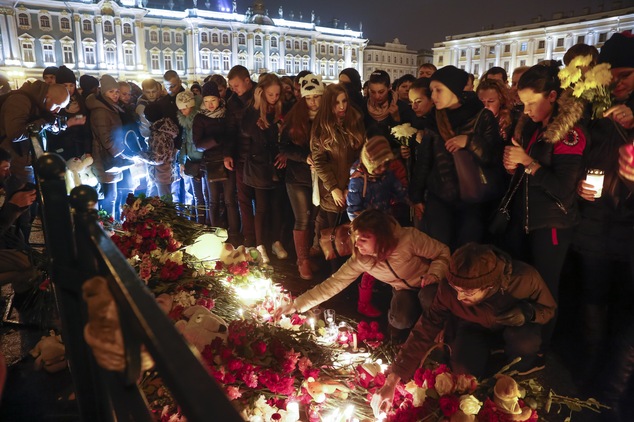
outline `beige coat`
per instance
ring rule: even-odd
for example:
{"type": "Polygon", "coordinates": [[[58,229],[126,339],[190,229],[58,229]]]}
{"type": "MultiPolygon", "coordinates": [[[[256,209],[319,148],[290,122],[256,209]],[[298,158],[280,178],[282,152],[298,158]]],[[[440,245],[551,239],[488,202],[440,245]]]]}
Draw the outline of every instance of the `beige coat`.
{"type": "Polygon", "coordinates": [[[412,227],[401,227],[395,226],[396,236],[399,240],[396,247],[385,261],[378,262],[374,257],[359,255],[350,257],[338,271],[326,280],[300,296],[295,301],[295,306],[299,312],[303,312],[331,298],[356,280],[362,273],[367,272],[379,280],[390,285],[397,290],[414,290],[420,288],[422,276],[428,274],[435,275],[440,281],[444,278],[448,269],[450,254],[449,247],[412,227]]]}

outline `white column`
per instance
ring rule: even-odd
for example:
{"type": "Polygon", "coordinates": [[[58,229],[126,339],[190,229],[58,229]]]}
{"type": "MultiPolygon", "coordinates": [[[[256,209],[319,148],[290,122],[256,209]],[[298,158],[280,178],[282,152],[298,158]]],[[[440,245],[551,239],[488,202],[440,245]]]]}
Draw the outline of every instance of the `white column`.
{"type": "Polygon", "coordinates": [[[194,75],[196,72],[197,62],[196,58],[198,54],[195,54],[194,45],[194,32],[191,28],[187,28],[185,32],[186,42],[186,58],[187,62],[186,67],[188,75],[194,75]]]}
{"type": "MultiPolygon", "coordinates": [[[[312,67],[311,71],[314,73],[318,74],[320,71],[320,67],[316,61],[316,50],[317,40],[312,38],[309,42],[310,57],[310,61],[311,63],[310,67],[312,67]]],[[[327,75],[321,75],[324,77],[327,75]]]]}
{"type": "Polygon", "coordinates": [[[18,34],[15,20],[14,15],[15,14],[14,10],[7,10],[7,15],[8,33],[12,35],[10,46],[11,44],[12,55],[15,62],[17,64],[21,63],[21,56],[22,58],[19,42],[17,35],[18,34]]]}
{"type": "Polygon", "coordinates": [[[115,33],[117,49],[117,69],[125,69],[123,56],[122,39],[122,20],[118,17],[114,19],[115,29],[115,33]]]}
{"type": "Polygon", "coordinates": [[[511,58],[510,69],[511,73],[517,66],[518,68],[517,59],[517,51],[518,45],[517,41],[512,41],[511,44],[511,58]]]}
{"type": "Polygon", "coordinates": [[[500,67],[501,57],[501,44],[498,42],[495,46],[495,66],[496,66],[500,67]]]}
{"type": "Polygon", "coordinates": [[[77,57],[78,68],[84,68],[85,66],[84,57],[84,53],[82,40],[81,23],[81,16],[78,14],[74,14],[73,18],[75,30],[75,42],[77,57]]]}
{"type": "MultiPolygon", "coordinates": [[[[11,52],[10,38],[9,36],[6,17],[5,13],[7,13],[7,9],[2,9],[0,12],[0,30],[2,38],[2,47],[4,60],[4,64],[7,65],[7,60],[12,61],[13,58],[11,52]]],[[[17,34],[12,34],[11,33],[12,37],[17,37],[17,34]]]]}
{"type": "Polygon", "coordinates": [[[467,73],[472,73],[472,61],[473,49],[470,47],[468,47],[466,53],[466,69],[465,69],[467,73]]]}
{"type": "Polygon", "coordinates": [[[284,64],[285,48],[285,37],[281,34],[278,40],[278,50],[280,57],[281,65],[280,63],[280,68],[283,68],[282,64],[284,64]]]}
{"type": "Polygon", "coordinates": [[[534,49],[535,41],[531,38],[528,42],[527,48],[528,52],[528,56],[527,65],[531,66],[535,64],[534,53],[534,49]]]}
{"type": "Polygon", "coordinates": [[[271,68],[270,51],[270,38],[271,38],[270,34],[265,34],[264,37],[264,67],[268,70],[266,71],[273,72],[277,70],[271,68]]]}
{"type": "Polygon", "coordinates": [[[144,25],[141,20],[135,20],[134,25],[135,29],[136,53],[136,66],[137,70],[148,70],[147,61],[147,57],[145,45],[145,34],[144,25]]]}
{"type": "Polygon", "coordinates": [[[553,40],[552,36],[547,36],[545,44],[546,44],[545,53],[545,60],[551,60],[552,58],[553,44],[553,40]]]}
{"type": "MultiPolygon", "coordinates": [[[[106,69],[103,32],[102,25],[102,17],[96,16],[94,19],[94,24],[96,36],[96,50],[97,64],[99,69],[106,69]]],[[[119,50],[121,49],[121,45],[117,43],[117,49],[119,50]]]]}
{"type": "Polygon", "coordinates": [[[351,67],[352,63],[351,54],[351,45],[349,44],[345,44],[344,49],[344,64],[345,68],[351,67]]]}
{"type": "Polygon", "coordinates": [[[358,49],[357,56],[357,70],[360,74],[363,81],[364,78],[364,71],[363,73],[364,65],[364,50],[361,44],[358,49]]]}
{"type": "Polygon", "coordinates": [[[250,73],[255,73],[253,72],[257,71],[254,67],[254,34],[252,33],[248,33],[247,36],[247,69],[249,69],[250,73]]]}

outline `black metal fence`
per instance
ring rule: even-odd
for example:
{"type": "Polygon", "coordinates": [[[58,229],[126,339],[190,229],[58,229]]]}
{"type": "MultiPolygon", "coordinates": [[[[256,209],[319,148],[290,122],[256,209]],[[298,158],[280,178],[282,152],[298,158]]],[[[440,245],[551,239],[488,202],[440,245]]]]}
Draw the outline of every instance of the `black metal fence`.
{"type": "Polygon", "coordinates": [[[137,383],[141,375],[141,345],[151,354],[156,369],[188,420],[192,422],[216,420],[231,421],[243,421],[222,390],[208,374],[171,322],[159,307],[154,297],[98,223],[96,210],[97,194],[91,187],[77,186],[68,197],[64,178],[66,169],[64,160],[56,154],[45,154],[38,159],[35,166],[41,204],[46,249],[51,259],[51,278],[57,299],[62,327],[62,333],[81,417],[85,421],[152,421],[156,418],[151,414],[145,397],[137,383]],[[87,308],[82,299],[82,284],[96,275],[107,279],[109,289],[117,306],[124,341],[125,357],[125,370],[121,372],[109,371],[100,367],[96,362],[91,349],[84,339],[84,328],[87,322],[87,308]]]}

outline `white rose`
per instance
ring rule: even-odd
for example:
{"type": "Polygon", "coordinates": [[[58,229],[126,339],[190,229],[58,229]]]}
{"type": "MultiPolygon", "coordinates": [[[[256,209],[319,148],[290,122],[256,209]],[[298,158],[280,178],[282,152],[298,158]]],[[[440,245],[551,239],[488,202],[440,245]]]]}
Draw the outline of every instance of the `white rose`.
{"type": "Polygon", "coordinates": [[[426,393],[427,389],[418,387],[413,380],[405,385],[405,390],[411,394],[413,399],[413,405],[416,407],[421,407],[426,399],[426,393]]]}
{"type": "Polygon", "coordinates": [[[482,403],[477,398],[472,395],[462,395],[460,398],[460,402],[459,407],[462,412],[468,415],[477,415],[481,409],[482,403]]]}
{"type": "Polygon", "coordinates": [[[436,376],[435,381],[435,389],[438,393],[440,397],[451,393],[454,391],[455,385],[453,377],[450,373],[445,372],[440,374],[436,376]]]}

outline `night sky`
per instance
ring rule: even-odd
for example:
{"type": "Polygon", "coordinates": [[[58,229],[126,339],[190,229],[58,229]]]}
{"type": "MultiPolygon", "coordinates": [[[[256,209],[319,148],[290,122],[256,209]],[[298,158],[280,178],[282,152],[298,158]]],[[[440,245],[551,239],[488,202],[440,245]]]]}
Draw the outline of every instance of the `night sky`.
{"type": "MultiPolygon", "coordinates": [[[[540,14],[549,20],[555,12],[563,12],[568,16],[572,10],[575,16],[581,15],[583,8],[590,7],[592,12],[598,11],[598,6],[605,2],[600,0],[424,0],[322,0],[310,2],[305,0],[265,0],[264,4],[269,11],[269,16],[277,19],[279,5],[283,6],[285,18],[293,11],[297,21],[300,10],[303,15],[303,21],[310,22],[310,13],[313,8],[324,26],[335,18],[340,19],[340,28],[346,21],[351,29],[358,30],[362,20],[364,37],[369,38],[371,42],[382,43],[397,37],[411,49],[431,48],[434,42],[443,41],[446,35],[475,32],[494,23],[496,29],[511,21],[518,25],[529,23],[540,14]]],[[[253,0],[237,0],[238,13],[244,13],[247,7],[253,4],[253,0]]],[[[620,0],[621,7],[634,6],[634,0],[620,0]]],[[[612,9],[612,1],[605,0],[606,10],[612,9]]],[[[230,0],[215,0],[231,4],[230,0]]]]}

